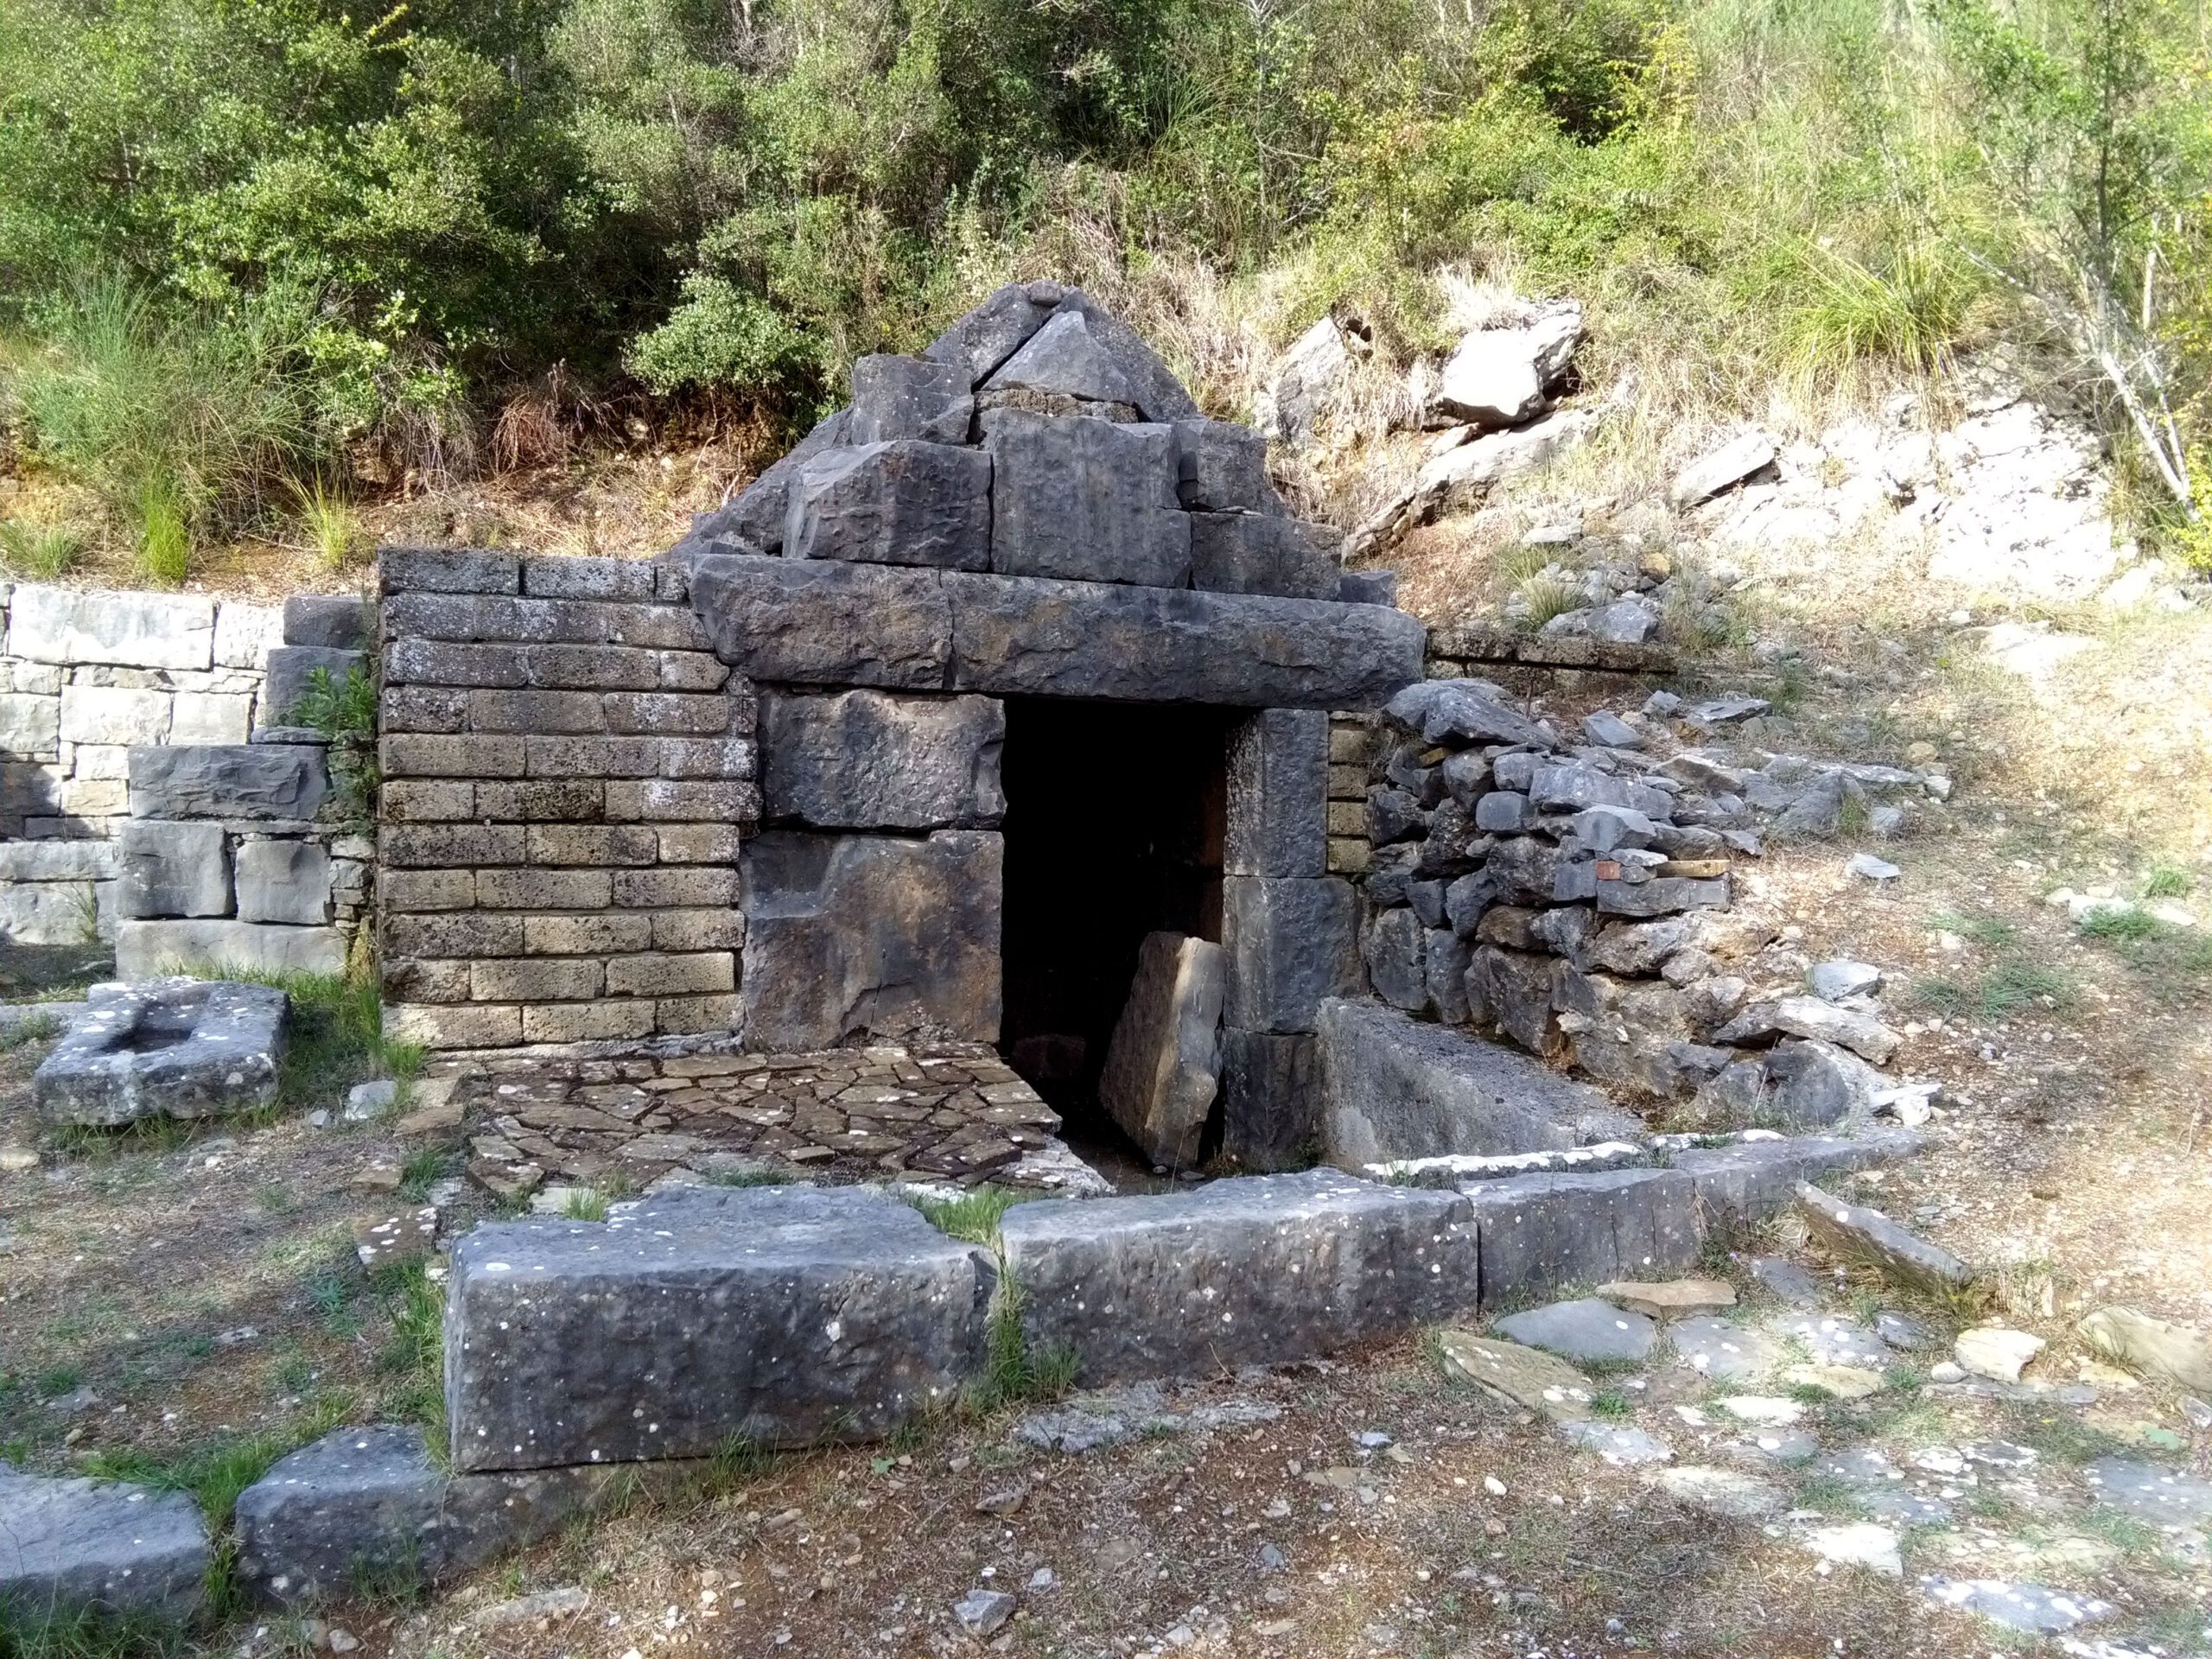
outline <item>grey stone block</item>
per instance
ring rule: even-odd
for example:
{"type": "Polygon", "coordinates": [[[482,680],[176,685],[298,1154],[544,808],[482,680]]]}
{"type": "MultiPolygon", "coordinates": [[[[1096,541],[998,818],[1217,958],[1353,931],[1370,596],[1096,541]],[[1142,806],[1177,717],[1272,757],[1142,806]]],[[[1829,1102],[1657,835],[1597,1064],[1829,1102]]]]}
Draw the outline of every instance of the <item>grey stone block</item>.
{"type": "Polygon", "coordinates": [[[1628,1169],[1584,1173],[1545,1173],[1478,1183],[1468,1191],[1480,1236],[1483,1300],[1486,1306],[1518,1298],[1550,1296],[1567,1286],[1599,1284],[1618,1279],[1651,1281],[1685,1272],[1697,1262],[1704,1241],[1694,1183],[1685,1173],[1672,1169],[1628,1169]]]}
{"type": "Polygon", "coordinates": [[[852,372],[854,395],[847,439],[858,446],[897,440],[918,440],[938,444],[960,444],[967,442],[975,407],[971,382],[965,365],[898,355],[870,354],[855,359],[852,372]]]}
{"type": "Polygon", "coordinates": [[[1335,600],[1340,575],[1335,532],[1300,520],[1253,512],[1193,512],[1190,514],[1191,580],[1196,588],[1211,591],[1335,600]]]}
{"type": "Polygon", "coordinates": [[[1455,1154],[1494,1154],[1561,1149],[1576,1144],[1578,1120],[1610,1104],[1600,1091],[1560,1077],[1525,1056],[1449,1028],[1421,1024],[1389,1008],[1363,1001],[1332,998],[1319,1008],[1325,1157],[1344,1166],[1455,1154]]]}
{"type": "Polygon", "coordinates": [[[741,980],[747,1045],[759,1050],[799,1051],[832,1047],[860,1037],[995,1042],[1001,1008],[999,955],[1003,843],[995,832],[942,830],[922,840],[770,830],[745,844],[741,860],[746,932],[741,980]]]}
{"type": "Polygon", "coordinates": [[[1465,1200],[1455,1194],[1374,1185],[1329,1170],[1229,1179],[1186,1194],[1028,1204],[1008,1211],[1000,1229],[1006,1270],[1020,1290],[1023,1332],[1033,1345],[1072,1349],[1085,1382],[1219,1372],[1239,1365],[1277,1363],[1326,1354],[1471,1310],[1478,1287],[1475,1244],[1465,1200]]]}
{"type": "Polygon", "coordinates": [[[1132,391],[1136,406],[1147,422],[1178,422],[1197,418],[1201,413],[1186,389],[1134,329],[1098,305],[1080,289],[1067,289],[1058,308],[1062,312],[1077,312],[1084,317],[1090,336],[1115,362],[1132,391]]]}
{"type": "Polygon", "coordinates": [[[316,842],[264,840],[245,842],[238,848],[235,861],[238,918],[243,922],[318,926],[332,920],[333,867],[327,850],[316,842]]]}
{"type": "Polygon", "coordinates": [[[124,825],[115,844],[119,878],[115,894],[116,913],[127,918],[225,916],[232,911],[232,874],[225,831],[219,823],[133,819],[124,825]]]}
{"type": "Polygon", "coordinates": [[[1002,286],[957,321],[922,353],[929,360],[957,365],[968,373],[971,385],[984,381],[1046,324],[1067,292],[1058,283],[1033,283],[1002,286]]]}
{"type": "Polygon", "coordinates": [[[1428,1001],[1437,1018],[1449,1025],[1465,1024],[1472,1012],[1465,987],[1465,976],[1471,958],[1469,944],[1448,927],[1433,927],[1427,931],[1425,965],[1428,1001]]]}
{"type": "Polygon", "coordinates": [[[1311,1035],[1258,1033],[1230,1028],[1222,1032],[1222,1156],[1242,1168],[1265,1172],[1292,1167],[1309,1160],[1319,1145],[1321,1108],[1321,1082],[1317,1039],[1311,1035]]]}
{"type": "Polygon", "coordinates": [[[768,682],[1221,704],[1249,708],[1358,709],[1373,706],[1420,672],[1424,630],[1417,619],[1378,607],[811,561],[718,556],[702,559],[692,574],[692,600],[724,660],[754,679],[768,682]]]}
{"type": "Polygon", "coordinates": [[[985,1252],[946,1238],[907,1205],[865,1188],[686,1189],[627,1205],[605,1224],[527,1220],[482,1224],[454,1245],[445,1315],[446,1391],[455,1470],[469,1472],[709,1454],[734,1436],[769,1447],[879,1438],[948,1402],[981,1360],[992,1269],[985,1252]]]}
{"type": "Polygon", "coordinates": [[[378,561],[380,590],[386,596],[405,593],[512,594],[520,591],[519,561],[512,554],[459,549],[387,546],[378,550],[378,561]]]}
{"type": "Polygon", "coordinates": [[[448,1478],[431,1460],[421,1431],[414,1427],[383,1426],[340,1429],[283,1458],[238,1497],[235,1510],[238,1576],[264,1598],[285,1605],[304,1606],[352,1599],[365,1579],[384,1583],[434,1580],[447,1566],[442,1515],[448,1478]]]}
{"type": "Polygon", "coordinates": [[[208,918],[205,919],[123,920],[117,925],[115,945],[118,978],[133,983],[181,971],[223,970],[335,976],[345,971],[346,955],[345,939],[334,926],[291,926],[208,918]]]}
{"type": "Polygon", "coordinates": [[[30,841],[0,842],[0,882],[102,881],[116,877],[119,870],[116,843],[105,841],[48,839],[30,841]]]}
{"type": "Polygon", "coordinates": [[[191,747],[133,747],[128,758],[130,816],[140,818],[307,820],[313,818],[328,788],[323,750],[306,745],[242,745],[191,747]]]}
{"type": "Polygon", "coordinates": [[[786,557],[982,570],[991,568],[993,457],[982,451],[941,443],[905,440],[830,449],[808,461],[791,481],[783,550],[786,557]]]}
{"type": "Polygon", "coordinates": [[[1266,469],[1267,440],[1258,431],[1234,423],[1198,417],[1174,423],[1179,462],[1179,499],[1185,507],[1194,512],[1230,512],[1241,511],[1287,517],[1288,511],[1266,469]]]}
{"type": "Polygon", "coordinates": [[[1388,607],[1395,606],[1398,582],[1397,571],[1388,569],[1345,570],[1340,575],[1336,597],[1340,602],[1388,607]]]}
{"type": "Polygon", "coordinates": [[[0,1464],[0,1611],[20,1607],[35,1618],[50,1610],[64,1626],[81,1610],[181,1619],[200,1606],[209,1556],[206,1528],[196,1501],[188,1492],[161,1492],[127,1484],[28,1476],[0,1464]]]}
{"type": "Polygon", "coordinates": [[[1429,1001],[1426,947],[1427,932],[1413,910],[1401,907],[1383,911],[1369,919],[1361,944],[1369,979],[1376,995],[1393,1007],[1416,1014],[1427,1010],[1429,1001]]]}
{"type": "Polygon", "coordinates": [[[255,1109],[275,1100],[289,999],[283,990],[256,984],[175,981],[103,995],[66,1033],[34,1074],[34,1096],[40,1115],[49,1122],[112,1126],[158,1116],[192,1119],[255,1109]]]}
{"type": "Polygon", "coordinates": [[[766,816],[824,828],[927,828],[995,825],[1006,810],[999,769],[1007,721],[1001,702],[981,696],[911,696],[861,689],[822,696],[764,690],[760,712],[766,816]]]}
{"type": "Polygon", "coordinates": [[[283,607],[282,634],[283,645],[316,647],[348,651],[365,651],[374,643],[376,613],[372,604],[357,595],[301,594],[287,597],[283,607]]]}
{"type": "Polygon", "coordinates": [[[1135,980],[1112,1034],[1098,1088],[1099,1103],[1153,1163],[1177,1170],[1196,1166],[1202,1136],[1219,1084],[1221,1017],[1224,976],[1224,956],[1218,944],[1157,931],[1141,941],[1135,980]]]}
{"type": "Polygon", "coordinates": [[[1183,587],[1190,573],[1190,518],[1177,507],[1173,429],[1156,424],[1127,425],[1086,418],[1056,418],[1015,409],[995,409],[979,417],[986,449],[993,460],[990,569],[1005,575],[1054,577],[1173,588],[1183,587]]]}
{"type": "Polygon", "coordinates": [[[1335,878],[1227,877],[1224,881],[1224,943],[1229,959],[1224,1021],[1239,1029],[1287,1033],[1315,1030],[1322,999],[1348,994],[1358,985],[1355,896],[1348,883],[1335,878]]]}
{"type": "Polygon", "coordinates": [[[1854,1135],[1809,1135],[1740,1141],[1724,1146],[1691,1148],[1675,1153],[1673,1167],[1692,1179],[1700,1208],[1707,1215],[1758,1221],[1789,1205],[1798,1184],[1830,1175],[1884,1166],[1918,1152],[1923,1138],[1908,1130],[1893,1129],[1854,1135]]]}
{"type": "Polygon", "coordinates": [[[1328,716],[1319,709],[1265,709],[1245,719],[1233,731],[1229,742],[1224,868],[1226,874],[1318,878],[1325,874],[1328,716]]]}
{"type": "Polygon", "coordinates": [[[986,391],[1019,390],[1054,394],[1086,402],[1137,405],[1137,393],[1112,356],[1093,337],[1088,321],[1078,309],[1056,311],[982,385],[986,391]]]}
{"type": "Polygon", "coordinates": [[[203,595],[174,595],[60,588],[26,583],[14,587],[8,605],[7,654],[36,662],[69,665],[103,664],[191,671],[211,668],[216,615],[213,601],[203,595]]]}

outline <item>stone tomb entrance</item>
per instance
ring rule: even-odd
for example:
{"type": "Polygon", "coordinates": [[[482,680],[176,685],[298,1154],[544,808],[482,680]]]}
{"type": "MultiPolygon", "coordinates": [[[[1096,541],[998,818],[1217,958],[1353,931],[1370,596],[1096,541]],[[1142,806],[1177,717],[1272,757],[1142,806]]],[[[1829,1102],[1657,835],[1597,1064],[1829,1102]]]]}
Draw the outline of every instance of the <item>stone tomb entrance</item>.
{"type": "Polygon", "coordinates": [[[1101,1135],[1117,1140],[1097,1102],[1109,1046],[1137,975],[1140,949],[1147,935],[1160,931],[1220,944],[1222,938],[1227,752],[1233,715],[1204,707],[1012,699],[1007,702],[1005,884],[1002,908],[1003,1019],[1000,1046],[1013,1065],[1058,1112],[1079,1147],[1101,1135]]]}

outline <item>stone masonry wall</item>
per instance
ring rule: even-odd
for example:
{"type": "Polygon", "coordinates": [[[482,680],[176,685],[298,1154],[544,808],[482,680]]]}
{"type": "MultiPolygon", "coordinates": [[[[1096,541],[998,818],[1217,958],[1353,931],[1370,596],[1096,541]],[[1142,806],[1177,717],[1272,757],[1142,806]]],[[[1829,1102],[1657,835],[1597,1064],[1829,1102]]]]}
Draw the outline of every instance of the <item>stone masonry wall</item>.
{"type": "Polygon", "coordinates": [[[203,596],[0,584],[5,648],[0,648],[0,936],[17,944],[77,944],[92,932],[116,940],[118,973],[130,979],[187,963],[335,971],[367,905],[371,847],[328,794],[320,734],[283,726],[317,666],[344,677],[366,663],[363,607],[357,599],[303,595],[278,607],[203,596]]]}
{"type": "Polygon", "coordinates": [[[690,607],[679,565],[387,548],[380,556],[383,645],[380,931],[388,1031],[440,1048],[482,1048],[728,1032],[736,1025],[739,953],[745,943],[735,869],[741,834],[759,820],[753,690],[717,660],[690,607]]]}

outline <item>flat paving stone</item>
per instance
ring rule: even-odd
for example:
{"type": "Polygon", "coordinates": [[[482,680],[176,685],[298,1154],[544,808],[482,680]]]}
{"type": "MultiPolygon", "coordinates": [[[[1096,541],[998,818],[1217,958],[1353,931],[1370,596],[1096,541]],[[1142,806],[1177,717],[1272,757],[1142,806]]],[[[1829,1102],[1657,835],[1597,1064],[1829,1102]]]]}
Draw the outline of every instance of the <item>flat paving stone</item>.
{"type": "Polygon", "coordinates": [[[1776,1315],[1766,1322],[1764,1329],[1783,1344],[1800,1344],[1812,1363],[1885,1369],[1893,1358],[1891,1351],[1878,1336],[1850,1319],[1837,1315],[1776,1315]]]}
{"type": "Polygon", "coordinates": [[[2051,1590],[2037,1584],[1990,1579],[1953,1580],[1938,1577],[1924,1582],[1928,1597],[1940,1604],[1970,1612],[2014,1630],[2041,1634],[2062,1632],[2108,1616],[2114,1611],[2113,1605],[2094,1597],[2051,1590]]]}
{"type": "Polygon", "coordinates": [[[995,1052],[977,1044],[946,1044],[778,1054],[717,1053],[598,1060],[496,1059],[447,1070],[476,1152],[470,1173],[493,1191],[512,1166],[533,1164],[548,1179],[589,1187],[618,1170],[626,1184],[642,1187],[678,1169],[712,1179],[737,1160],[775,1163],[819,1184],[841,1184],[892,1178],[970,1185],[987,1181],[1077,1196],[1106,1193],[1111,1187],[1059,1141],[1060,1118],[995,1052]]]}
{"type": "Polygon", "coordinates": [[[1703,1316],[1678,1321],[1668,1330],[1668,1341],[1681,1363],[1718,1382],[1757,1382],[1783,1362],[1782,1346],[1764,1333],[1715,1316],[1703,1316]]]}
{"type": "Polygon", "coordinates": [[[1815,1460],[1811,1472],[1847,1484],[1859,1507],[1878,1519],[1901,1526],[1933,1525],[1950,1519],[1951,1509],[1947,1500],[1925,1490],[1925,1479],[1916,1480],[1876,1448],[1869,1446],[1834,1452],[1815,1460]]]}
{"type": "Polygon", "coordinates": [[[1496,1321],[1495,1331],[1510,1340],[1547,1351],[1579,1364],[1642,1361],[1650,1354],[1657,1341],[1657,1326],[1650,1319],[1596,1297],[1553,1304],[1521,1312],[1496,1321]]]}
{"type": "Polygon", "coordinates": [[[2125,1459],[2107,1458],[2090,1463],[2084,1473],[2099,1502],[2164,1527],[2192,1527],[2212,1520],[2212,1483],[2191,1474],[2125,1459]]]}
{"type": "Polygon", "coordinates": [[[1857,1566],[1894,1577],[1903,1576],[1898,1534],[1888,1527],[1867,1522],[1820,1528],[1808,1533],[1801,1540],[1802,1546],[1830,1567],[1857,1566]]]}
{"type": "Polygon", "coordinates": [[[1781,1257],[1753,1257],[1749,1268],[1755,1280],[1773,1294],[1791,1306],[1808,1308],[1817,1306],[1821,1299],[1821,1288],[1812,1274],[1800,1264],[1781,1257]]]}
{"type": "Polygon", "coordinates": [[[1675,1455],[1669,1443],[1637,1427],[1606,1423],[1586,1419],[1559,1423],[1557,1431],[1572,1445],[1599,1456],[1607,1463],[1620,1466],[1636,1466],[1667,1461],[1675,1455]]]}
{"type": "Polygon", "coordinates": [[[1589,1416],[1592,1383],[1586,1376],[1555,1356],[1509,1341],[1481,1337],[1469,1332],[1447,1328],[1440,1333],[1440,1342],[1448,1370],[1503,1402],[1565,1421],[1589,1416]]]}
{"type": "Polygon", "coordinates": [[[200,1605],[208,1559],[207,1533],[198,1504],[188,1493],[153,1491],[134,1484],[22,1475],[0,1466],[0,1601],[66,1613],[84,1608],[182,1618],[200,1605]]]}
{"type": "Polygon", "coordinates": [[[1788,1494],[1775,1483],[1742,1471],[1706,1465],[1685,1465],[1657,1471],[1649,1478],[1656,1487],[1687,1506],[1728,1519],[1758,1520],[1780,1512],[1788,1506],[1788,1494]]]}

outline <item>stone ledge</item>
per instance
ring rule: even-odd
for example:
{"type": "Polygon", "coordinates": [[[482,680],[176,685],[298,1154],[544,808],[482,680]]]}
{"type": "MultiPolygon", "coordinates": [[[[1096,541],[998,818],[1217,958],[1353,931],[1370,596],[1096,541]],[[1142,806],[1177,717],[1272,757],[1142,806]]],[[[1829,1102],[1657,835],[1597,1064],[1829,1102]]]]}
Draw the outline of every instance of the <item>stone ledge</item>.
{"type": "MultiPolygon", "coordinates": [[[[1611,642],[1582,636],[1522,635],[1504,628],[1463,625],[1433,629],[1428,633],[1427,657],[1459,664],[1581,669],[1631,674],[1663,676],[1674,674],[1678,665],[1675,653],[1663,646],[1611,642]]],[[[1453,667],[1449,677],[1457,677],[1462,671],[1453,667]]]]}

